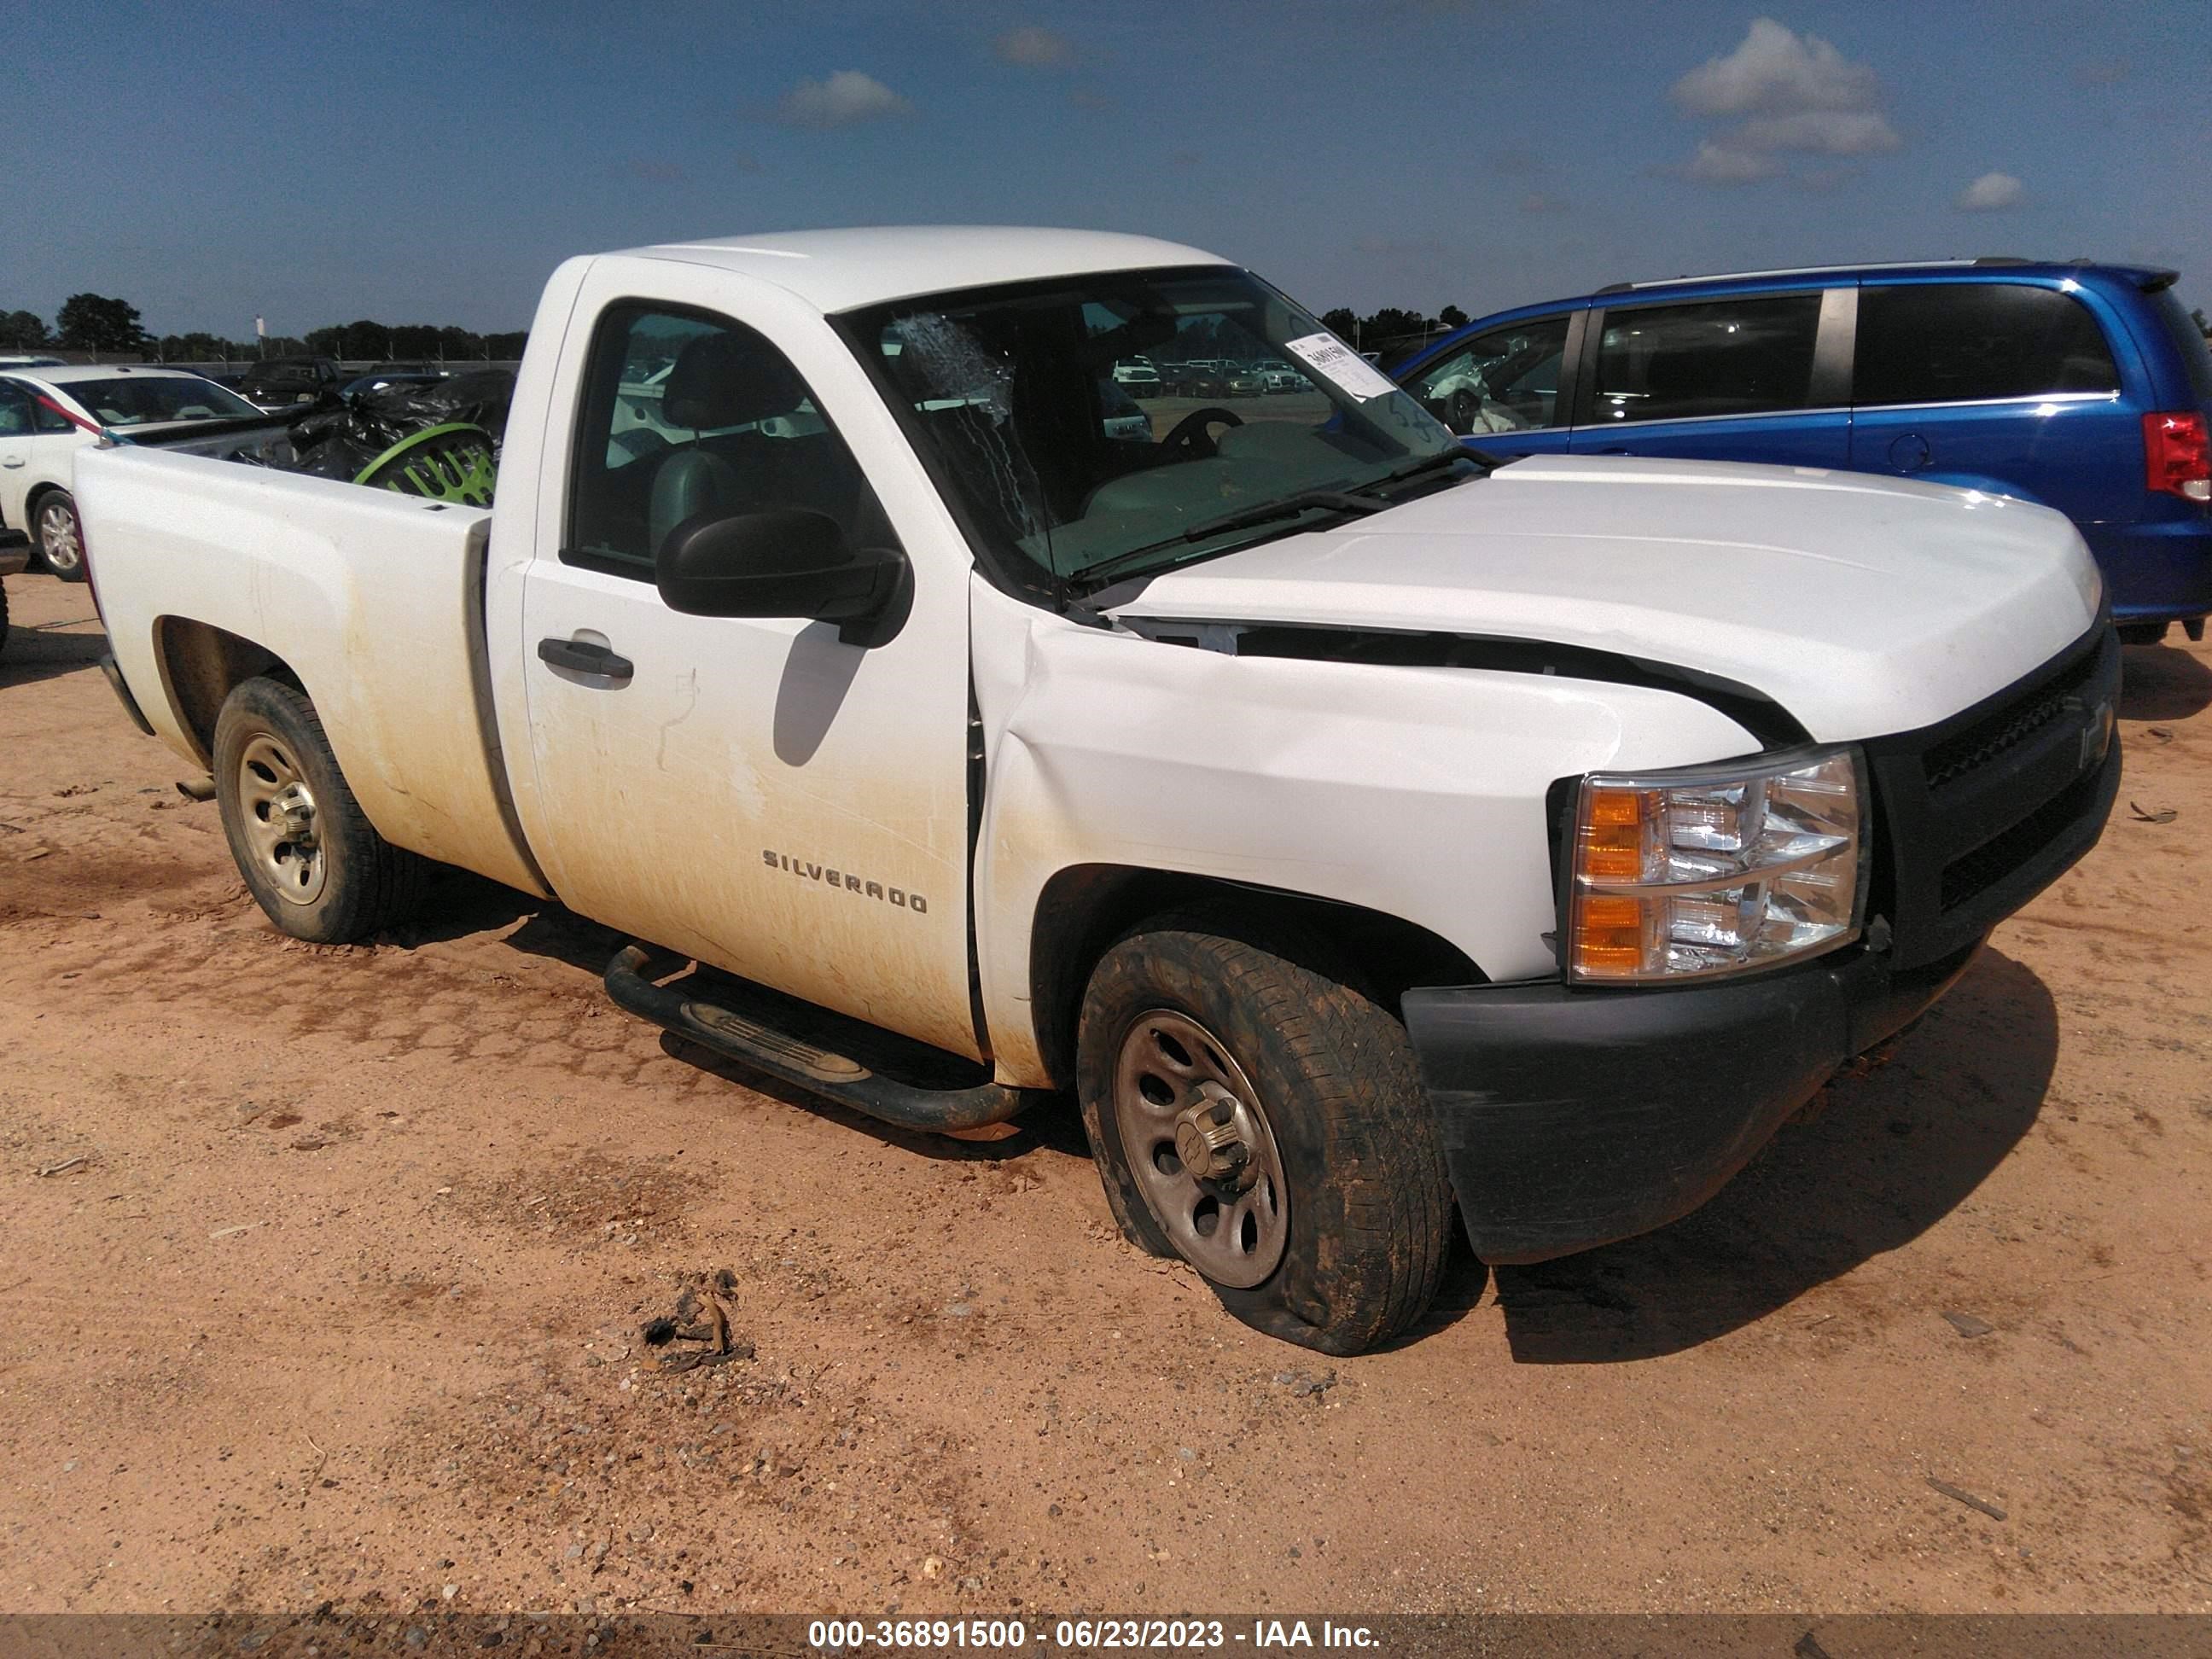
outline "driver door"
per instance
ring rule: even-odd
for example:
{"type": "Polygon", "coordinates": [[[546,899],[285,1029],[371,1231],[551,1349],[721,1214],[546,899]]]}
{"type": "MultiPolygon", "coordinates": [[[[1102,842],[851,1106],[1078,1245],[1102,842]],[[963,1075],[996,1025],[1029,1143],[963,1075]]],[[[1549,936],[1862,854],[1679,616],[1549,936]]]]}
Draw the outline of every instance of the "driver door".
{"type": "MultiPolygon", "coordinates": [[[[836,624],[802,617],[758,619],[682,615],[665,605],[654,583],[654,550],[677,522],[799,507],[836,517],[849,540],[922,549],[930,526],[893,524],[840,430],[838,405],[817,395],[782,343],[713,307],[730,303],[728,279],[664,263],[648,301],[625,298],[619,274],[594,273],[580,295],[571,339],[590,338],[555,384],[552,431],[574,430],[566,458],[549,453],[537,497],[537,535],[522,585],[520,667],[526,702],[532,787],[516,799],[530,842],[562,901],[592,919],[783,992],[970,1057],[981,1057],[970,993],[968,907],[968,641],[964,573],[943,556],[915,558],[912,610],[895,638],[873,647],[841,642],[836,624]]],[[[842,349],[817,317],[806,346],[817,363],[842,349]]],[[[872,398],[850,354],[837,386],[848,400],[872,398]]],[[[887,427],[887,411],[846,405],[857,426],[887,427]]]]}

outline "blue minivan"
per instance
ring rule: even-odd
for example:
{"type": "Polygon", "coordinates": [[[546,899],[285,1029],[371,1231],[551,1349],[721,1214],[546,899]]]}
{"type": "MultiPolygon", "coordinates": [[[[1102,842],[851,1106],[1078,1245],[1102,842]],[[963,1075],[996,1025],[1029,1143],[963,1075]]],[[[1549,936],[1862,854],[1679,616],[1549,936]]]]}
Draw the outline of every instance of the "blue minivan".
{"type": "Polygon", "coordinates": [[[1749,461],[1885,473],[2036,500],[2072,517],[2100,563],[2124,639],[2155,641],[2175,620],[2197,639],[2212,607],[2212,351],[2174,290],[2176,272],[2124,265],[1984,260],[1797,270],[1610,286],[1584,296],[1494,313],[1440,337],[1390,373],[1473,447],[1501,458],[1544,453],[1629,454],[1749,461]]]}

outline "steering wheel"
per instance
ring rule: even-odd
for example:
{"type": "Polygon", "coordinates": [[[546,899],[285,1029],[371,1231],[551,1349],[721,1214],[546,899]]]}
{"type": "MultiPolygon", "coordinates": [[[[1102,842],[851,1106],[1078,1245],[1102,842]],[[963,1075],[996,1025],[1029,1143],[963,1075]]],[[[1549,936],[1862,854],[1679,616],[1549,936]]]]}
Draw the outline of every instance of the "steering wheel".
{"type": "Polygon", "coordinates": [[[1162,448],[1187,450],[1195,458],[1207,458],[1217,453],[1217,445],[1206,429],[1218,422],[1233,428],[1244,424],[1240,416],[1230,410],[1217,406],[1206,406],[1191,412],[1176,423],[1161,441],[1162,448]]]}
{"type": "Polygon", "coordinates": [[[1462,436],[1472,434],[1480,407],[1480,399],[1467,388],[1462,387],[1452,393],[1449,401],[1447,422],[1455,432],[1462,436]]]}

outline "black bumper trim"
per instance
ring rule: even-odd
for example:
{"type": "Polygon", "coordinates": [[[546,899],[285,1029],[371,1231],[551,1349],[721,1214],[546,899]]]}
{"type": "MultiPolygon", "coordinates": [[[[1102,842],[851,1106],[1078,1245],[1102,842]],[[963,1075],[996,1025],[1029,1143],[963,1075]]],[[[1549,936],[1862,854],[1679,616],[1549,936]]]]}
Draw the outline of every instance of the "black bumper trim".
{"type": "Polygon", "coordinates": [[[1869,949],[1769,975],[1668,989],[1586,990],[1547,982],[1412,990],[1402,1011],[1441,1129],[1449,1170],[1472,1243],[1487,1262],[1540,1261],[1651,1231],[1687,1213],[1720,1188],[1844,1061],[1901,1030],[1954,982],[1980,945],[1978,940],[1947,959],[1900,973],[1869,949]]]}

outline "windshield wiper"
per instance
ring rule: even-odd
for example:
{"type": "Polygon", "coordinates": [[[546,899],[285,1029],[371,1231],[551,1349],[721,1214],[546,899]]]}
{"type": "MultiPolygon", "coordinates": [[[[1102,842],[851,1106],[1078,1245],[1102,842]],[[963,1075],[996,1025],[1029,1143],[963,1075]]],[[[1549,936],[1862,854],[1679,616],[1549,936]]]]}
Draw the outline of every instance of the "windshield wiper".
{"type": "Polygon", "coordinates": [[[1133,548],[1078,572],[1073,579],[1093,588],[1163,550],[1194,543],[1218,533],[1296,518],[1309,511],[1330,509],[1363,516],[1386,509],[1394,504],[1383,498],[1335,490],[1311,490],[1298,493],[1220,516],[1182,532],[1133,548]]]}
{"type": "Polygon", "coordinates": [[[1326,510],[1362,517],[1386,510],[1399,502],[1372,492],[1470,460],[1487,472],[1499,464],[1496,459],[1457,447],[1407,463],[1353,490],[1320,489],[1301,491],[1215,517],[1180,533],[1133,548],[1079,573],[1075,580],[1096,585],[1165,548],[1194,543],[1226,532],[1296,519],[1309,512],[1326,510]]]}
{"type": "Polygon", "coordinates": [[[1262,525],[1321,508],[1364,516],[1382,511],[1394,504],[1386,498],[1359,491],[1311,489],[1212,518],[1170,539],[1191,543],[1223,532],[1262,525]]]}
{"type": "Polygon", "coordinates": [[[1455,444],[1452,448],[1421,458],[1395,469],[1382,479],[1363,487],[1366,490],[1398,483],[1431,471],[1445,469],[1462,460],[1474,463],[1485,476],[1504,464],[1504,459],[1455,444]]]}

